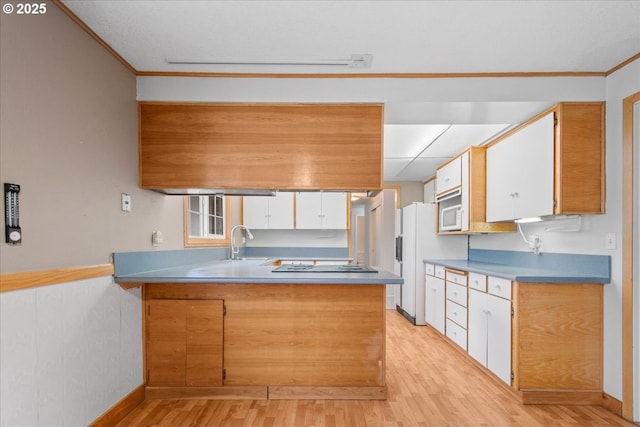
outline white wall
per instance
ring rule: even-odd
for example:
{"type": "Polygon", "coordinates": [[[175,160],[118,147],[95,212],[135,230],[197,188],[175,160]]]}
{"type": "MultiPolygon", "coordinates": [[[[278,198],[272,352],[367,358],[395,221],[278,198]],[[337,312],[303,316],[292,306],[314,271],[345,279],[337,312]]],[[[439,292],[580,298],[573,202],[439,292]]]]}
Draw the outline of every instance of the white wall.
{"type": "Polygon", "coordinates": [[[103,277],[36,288],[0,293],[0,369],[2,379],[0,387],[0,427],[35,426],[77,426],[88,425],[143,382],[142,367],[142,350],[141,297],[139,289],[123,290],[113,282],[112,277],[103,277]]]}

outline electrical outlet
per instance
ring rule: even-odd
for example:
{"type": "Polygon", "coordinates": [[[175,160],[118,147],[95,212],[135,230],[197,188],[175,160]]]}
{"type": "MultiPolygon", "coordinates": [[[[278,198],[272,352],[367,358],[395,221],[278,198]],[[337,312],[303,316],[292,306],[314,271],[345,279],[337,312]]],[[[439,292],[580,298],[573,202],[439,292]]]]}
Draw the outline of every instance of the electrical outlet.
{"type": "Polygon", "coordinates": [[[131,197],[130,195],[126,193],[122,193],[121,196],[121,208],[123,212],[131,212],[131,197]]]}
{"type": "Polygon", "coordinates": [[[530,248],[535,254],[539,254],[540,252],[540,248],[542,244],[540,237],[541,236],[535,235],[531,235],[530,237],[529,244],[530,248]]]}
{"type": "Polygon", "coordinates": [[[614,233],[607,233],[605,236],[605,248],[611,250],[615,250],[617,246],[616,238],[616,234],[614,233]]]}
{"type": "Polygon", "coordinates": [[[163,243],[163,236],[162,232],[158,231],[153,231],[152,234],[152,244],[155,248],[156,247],[163,243]]]}

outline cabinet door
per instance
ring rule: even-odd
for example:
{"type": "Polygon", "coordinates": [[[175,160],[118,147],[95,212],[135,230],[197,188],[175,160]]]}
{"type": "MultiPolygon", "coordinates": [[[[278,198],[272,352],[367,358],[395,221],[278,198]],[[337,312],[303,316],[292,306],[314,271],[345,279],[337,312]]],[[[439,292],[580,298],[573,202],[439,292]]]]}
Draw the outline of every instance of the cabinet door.
{"type": "Polygon", "coordinates": [[[511,385],[511,301],[488,294],[486,295],[487,319],[488,324],[487,331],[487,368],[506,383],[511,385]]]}
{"type": "Polygon", "coordinates": [[[437,170],[436,175],[436,197],[440,196],[444,193],[446,193],[461,185],[461,157],[456,158],[437,170]]]}
{"type": "Polygon", "coordinates": [[[322,228],[322,223],[321,219],[322,211],[322,204],[321,193],[317,192],[296,192],[296,229],[318,229],[322,228]]]}
{"type": "Polygon", "coordinates": [[[426,280],[425,305],[425,322],[430,325],[441,333],[445,334],[445,284],[444,280],[433,276],[427,275],[426,280]]]}
{"type": "Polygon", "coordinates": [[[515,215],[513,194],[514,190],[512,181],[517,171],[513,166],[519,156],[516,144],[512,144],[508,138],[488,148],[486,154],[486,160],[487,164],[486,173],[486,218],[487,222],[505,221],[514,219],[515,215]]]}
{"type": "Polygon", "coordinates": [[[223,300],[168,300],[151,300],[147,302],[146,325],[146,350],[147,386],[222,386],[223,336],[223,300]]]}
{"type": "Polygon", "coordinates": [[[268,197],[268,209],[269,229],[293,229],[294,223],[294,192],[278,192],[275,197],[268,197]]]}
{"type": "Polygon", "coordinates": [[[549,215],[553,215],[554,193],[554,114],[550,113],[539,120],[531,124],[519,132],[519,137],[516,142],[519,158],[517,164],[518,172],[515,176],[515,218],[522,218],[549,215]]]}
{"type": "Polygon", "coordinates": [[[553,214],[554,150],[554,114],[550,113],[516,133],[493,145],[487,149],[487,191],[486,214],[488,222],[504,221],[527,217],[549,215],[553,214]]]}
{"type": "Polygon", "coordinates": [[[469,289],[468,326],[468,354],[484,366],[487,366],[487,330],[488,326],[487,305],[486,301],[487,294],[474,289],[469,289]]]}
{"type": "Polygon", "coordinates": [[[343,192],[325,192],[321,193],[322,211],[322,229],[347,229],[347,194],[343,192]]]}
{"type": "Polygon", "coordinates": [[[146,318],[146,350],[147,386],[185,386],[186,382],[186,325],[185,306],[186,300],[149,300],[146,318]]]}
{"type": "Polygon", "coordinates": [[[296,229],[346,229],[347,201],[345,192],[298,192],[296,195],[296,229]]]}
{"type": "Polygon", "coordinates": [[[243,197],[243,224],[249,228],[256,229],[269,229],[269,199],[272,197],[262,196],[252,196],[250,197],[243,197]]]}
{"type": "Polygon", "coordinates": [[[223,356],[223,300],[189,300],[185,302],[186,310],[186,386],[222,386],[223,356]]]}

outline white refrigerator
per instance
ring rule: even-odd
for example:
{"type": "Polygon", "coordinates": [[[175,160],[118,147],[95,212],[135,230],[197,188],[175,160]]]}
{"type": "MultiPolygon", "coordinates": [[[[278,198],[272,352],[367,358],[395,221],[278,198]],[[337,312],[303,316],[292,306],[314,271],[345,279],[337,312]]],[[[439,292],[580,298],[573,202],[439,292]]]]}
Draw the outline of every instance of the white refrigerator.
{"type": "Polygon", "coordinates": [[[401,302],[397,309],[403,316],[416,325],[425,325],[425,270],[424,259],[467,259],[468,247],[468,237],[464,235],[436,235],[436,226],[437,204],[428,203],[414,203],[402,208],[402,276],[405,282],[401,287],[401,302]]]}

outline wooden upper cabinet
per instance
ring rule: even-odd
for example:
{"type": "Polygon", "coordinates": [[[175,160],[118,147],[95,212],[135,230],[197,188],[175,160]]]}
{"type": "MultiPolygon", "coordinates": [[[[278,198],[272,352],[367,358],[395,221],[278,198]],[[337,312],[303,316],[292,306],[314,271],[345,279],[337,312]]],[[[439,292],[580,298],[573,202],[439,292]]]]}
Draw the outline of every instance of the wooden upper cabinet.
{"type": "Polygon", "coordinates": [[[169,189],[209,188],[222,189],[333,190],[377,190],[382,188],[383,136],[383,106],[379,104],[222,104],[139,102],[139,187],[158,190],[169,189]]]}

